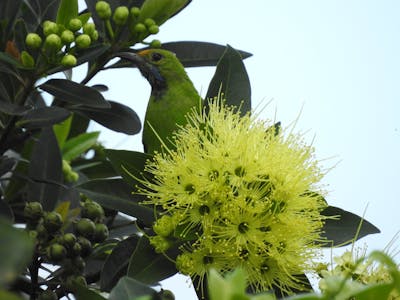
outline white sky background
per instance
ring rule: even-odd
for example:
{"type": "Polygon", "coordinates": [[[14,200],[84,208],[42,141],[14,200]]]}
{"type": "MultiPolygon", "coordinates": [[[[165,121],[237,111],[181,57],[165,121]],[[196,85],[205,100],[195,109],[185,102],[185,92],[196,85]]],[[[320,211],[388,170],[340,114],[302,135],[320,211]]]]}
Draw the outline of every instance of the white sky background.
{"type": "MultiPolygon", "coordinates": [[[[157,37],[161,42],[191,40],[229,44],[233,47],[253,53],[253,57],[244,60],[251,81],[253,107],[262,102],[273,101],[261,114],[261,118],[275,118],[287,126],[301,114],[296,127],[298,131],[307,132],[307,139],[313,140],[318,159],[332,158],[321,162],[323,166],[330,167],[339,162],[337,166],[327,174],[324,180],[329,192],[327,202],[362,216],[367,205],[366,218],[381,229],[382,233],[368,236],[357,243],[362,247],[366,242],[370,250],[383,248],[400,229],[399,213],[400,131],[399,106],[400,96],[400,1],[345,0],[325,1],[317,0],[289,1],[285,0],[269,1],[195,0],[178,15],[163,25],[157,37]]],[[[110,89],[105,95],[109,99],[121,102],[132,107],[143,120],[151,88],[135,69],[102,72],[89,83],[106,83],[110,89]]],[[[100,139],[107,147],[142,151],[141,135],[129,136],[105,130],[99,125],[93,125],[91,130],[103,130],[100,139]]],[[[203,96],[215,71],[214,67],[187,69],[190,77],[203,96]]],[[[195,299],[195,294],[187,286],[184,279],[173,279],[165,287],[174,291],[177,300],[195,299]]]]}

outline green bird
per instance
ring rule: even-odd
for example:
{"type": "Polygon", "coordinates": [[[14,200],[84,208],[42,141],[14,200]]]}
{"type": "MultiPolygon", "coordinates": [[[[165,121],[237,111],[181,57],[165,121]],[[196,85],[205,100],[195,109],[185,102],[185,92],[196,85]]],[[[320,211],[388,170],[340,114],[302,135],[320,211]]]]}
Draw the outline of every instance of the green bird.
{"type": "Polygon", "coordinates": [[[139,69],[142,75],[147,79],[150,84],[152,89],[145,116],[142,140],[144,147],[144,151],[151,154],[155,151],[160,151],[163,143],[170,149],[174,147],[171,141],[172,133],[177,129],[178,125],[185,125],[187,121],[185,115],[194,107],[201,108],[202,102],[201,98],[187,74],[183,66],[174,53],[166,50],[158,49],[147,49],[136,53],[126,52],[117,54],[117,56],[132,61],[139,69]]]}

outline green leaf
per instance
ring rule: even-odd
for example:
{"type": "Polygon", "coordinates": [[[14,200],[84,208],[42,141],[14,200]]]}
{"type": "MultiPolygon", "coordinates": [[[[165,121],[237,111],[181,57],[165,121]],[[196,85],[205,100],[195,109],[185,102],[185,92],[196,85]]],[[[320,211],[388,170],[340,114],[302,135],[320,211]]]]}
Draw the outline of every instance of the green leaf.
{"type": "Polygon", "coordinates": [[[2,49],[4,44],[6,46],[6,42],[12,39],[13,30],[15,22],[20,12],[21,7],[23,0],[15,0],[13,1],[0,1],[0,44],[2,49]]]}
{"type": "Polygon", "coordinates": [[[76,285],[74,288],[74,296],[75,296],[77,300],[106,300],[106,298],[105,298],[95,291],[90,289],[87,287],[80,285],[76,285]]]}
{"type": "Polygon", "coordinates": [[[108,101],[111,107],[107,108],[91,108],[90,110],[83,107],[78,107],[75,111],[79,112],[87,117],[112,130],[117,132],[121,132],[129,135],[133,135],[139,133],[141,129],[141,123],[139,118],[135,111],[128,107],[122,104],[112,101],[108,101]]]}
{"type": "Polygon", "coordinates": [[[70,116],[70,112],[64,108],[53,106],[48,107],[41,107],[28,111],[17,123],[16,121],[16,126],[21,127],[32,129],[35,128],[40,128],[53,125],[61,122],[65,120],[70,116]]]}
{"type": "Polygon", "coordinates": [[[127,277],[122,277],[118,283],[115,287],[111,292],[109,296],[109,300],[149,300],[154,299],[153,297],[156,293],[156,291],[144,284],[134,279],[127,277]],[[148,298],[144,296],[149,296],[148,298]]]}
{"type": "Polygon", "coordinates": [[[57,14],[56,22],[65,26],[66,28],[71,18],[72,19],[78,17],[78,0],[61,0],[61,1],[57,14]]]}
{"type": "Polygon", "coordinates": [[[53,129],[55,134],[60,148],[62,148],[69,134],[70,129],[72,120],[72,114],[71,116],[62,122],[58,124],[53,125],[53,129]]]}
{"type": "Polygon", "coordinates": [[[390,293],[394,290],[394,287],[392,283],[380,283],[382,284],[370,285],[366,286],[365,288],[358,292],[351,295],[350,299],[365,300],[389,299],[392,299],[389,297],[390,293]]]}
{"type": "Polygon", "coordinates": [[[91,13],[89,12],[85,13],[83,13],[76,17],[83,23],[81,24],[86,24],[90,18],[91,17],[91,13]]]}
{"type": "Polygon", "coordinates": [[[84,153],[97,143],[98,135],[99,137],[100,132],[90,132],[88,133],[84,133],[77,136],[66,141],[64,145],[61,150],[62,150],[62,156],[64,160],[70,161],[78,157],[82,154],[84,153]]]}
{"type": "Polygon", "coordinates": [[[28,201],[40,201],[45,211],[52,211],[58,201],[59,193],[59,187],[61,184],[62,177],[61,162],[61,155],[56,138],[51,127],[43,128],[38,140],[33,147],[29,168],[29,176],[32,180],[29,182],[28,195],[28,201]]]}
{"type": "Polygon", "coordinates": [[[156,253],[150,243],[147,237],[141,236],[134,250],[130,259],[127,274],[128,276],[146,284],[155,284],[160,281],[165,279],[177,273],[177,271],[174,263],[163,254],[156,253]]]}
{"type": "Polygon", "coordinates": [[[101,290],[109,292],[115,285],[121,277],[125,276],[128,268],[129,259],[132,253],[136,247],[139,239],[139,236],[133,235],[123,240],[116,245],[111,253],[107,258],[104,263],[100,277],[100,286],[101,290]]]}
{"type": "Polygon", "coordinates": [[[103,206],[110,209],[117,210],[128,215],[135,217],[144,223],[146,226],[150,227],[154,220],[154,212],[152,208],[139,205],[144,200],[144,196],[132,193],[133,188],[128,185],[121,179],[99,179],[89,181],[77,186],[77,190],[86,195],[103,206]]]}
{"type": "Polygon", "coordinates": [[[211,81],[208,89],[206,98],[210,98],[211,99],[219,95],[219,91],[223,94],[223,98],[227,100],[225,104],[235,106],[240,109],[241,116],[251,111],[251,90],[249,78],[241,57],[238,51],[237,51],[228,45],[224,54],[218,63],[216,71],[211,81]]]}
{"type": "Polygon", "coordinates": [[[372,224],[366,220],[354,214],[333,206],[329,206],[320,213],[326,216],[338,216],[338,219],[327,219],[323,227],[323,236],[330,242],[324,245],[328,247],[335,246],[342,246],[350,244],[355,241],[365,236],[371,234],[378,233],[381,231],[372,224]]]}
{"type": "Polygon", "coordinates": [[[21,10],[22,14],[22,18],[26,25],[29,32],[36,32],[39,26],[46,20],[55,20],[60,3],[60,0],[37,0],[33,1],[23,1],[23,6],[21,10]]]}
{"type": "Polygon", "coordinates": [[[8,203],[4,200],[5,199],[0,198],[0,218],[11,222],[14,221],[14,215],[12,210],[8,203]]]}
{"type": "Polygon", "coordinates": [[[0,299],[13,300],[23,300],[23,298],[22,298],[16,294],[13,293],[8,291],[2,290],[0,290],[0,299]]]}
{"type": "Polygon", "coordinates": [[[76,105],[85,106],[93,108],[109,108],[110,104],[104,98],[97,90],[75,82],[69,80],[63,79],[50,79],[43,84],[38,86],[43,90],[51,94],[59,100],[76,105]]]}
{"type": "Polygon", "coordinates": [[[2,99],[0,99],[0,112],[2,112],[9,115],[21,116],[27,113],[31,108],[29,107],[24,106],[20,106],[10,102],[7,102],[2,99]]]}
{"type": "Polygon", "coordinates": [[[105,149],[105,155],[110,161],[115,170],[129,185],[133,187],[139,183],[132,175],[139,179],[143,178],[144,168],[147,160],[152,158],[151,155],[140,152],[123,150],[105,149]]]}
{"type": "Polygon", "coordinates": [[[139,18],[139,22],[143,22],[146,18],[151,18],[155,21],[157,25],[160,25],[179,12],[186,6],[191,2],[187,0],[147,0],[142,4],[139,18]]]}
{"type": "Polygon", "coordinates": [[[16,228],[2,219],[0,219],[0,286],[3,286],[12,282],[24,269],[30,262],[33,254],[34,244],[25,231],[16,228]]]}

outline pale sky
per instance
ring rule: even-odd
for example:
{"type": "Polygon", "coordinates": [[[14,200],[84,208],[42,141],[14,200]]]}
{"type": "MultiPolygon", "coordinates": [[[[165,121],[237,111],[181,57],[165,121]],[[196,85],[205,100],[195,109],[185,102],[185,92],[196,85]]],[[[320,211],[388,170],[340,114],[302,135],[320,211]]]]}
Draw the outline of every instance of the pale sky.
{"type": "MultiPolygon", "coordinates": [[[[164,42],[187,40],[205,41],[226,44],[253,53],[245,62],[252,86],[253,108],[259,103],[273,102],[260,114],[263,119],[277,119],[287,126],[300,115],[296,127],[299,132],[307,132],[306,138],[315,145],[317,157],[325,168],[338,164],[323,179],[328,191],[327,202],[362,216],[367,205],[365,218],[381,229],[382,233],[369,236],[359,241],[358,245],[362,246],[367,242],[369,250],[382,249],[400,229],[399,210],[400,134],[400,41],[400,1],[336,0],[271,1],[267,0],[237,1],[227,0],[194,0],[186,9],[163,25],[157,38],[164,42]]],[[[105,94],[109,99],[118,101],[130,106],[143,118],[150,91],[149,85],[135,69],[104,72],[90,83],[106,83],[111,90],[105,94]]],[[[142,151],[141,135],[130,137],[105,130],[100,139],[108,147],[142,151]]],[[[188,72],[196,87],[204,97],[215,67],[189,68],[188,72]]],[[[173,290],[177,300],[195,299],[194,293],[182,279],[168,280],[165,287],[173,290]]],[[[98,130],[100,126],[93,126],[92,130],[98,130]]]]}

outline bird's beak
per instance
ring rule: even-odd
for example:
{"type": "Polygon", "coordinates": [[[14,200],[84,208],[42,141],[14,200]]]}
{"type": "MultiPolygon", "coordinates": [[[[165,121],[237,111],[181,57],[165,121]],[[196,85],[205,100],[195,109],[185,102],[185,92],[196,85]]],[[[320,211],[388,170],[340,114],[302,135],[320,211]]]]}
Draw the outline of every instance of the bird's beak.
{"type": "Polygon", "coordinates": [[[119,52],[114,55],[114,57],[118,57],[129,61],[133,63],[134,65],[138,67],[145,64],[146,63],[142,56],[132,52],[119,52]]]}

